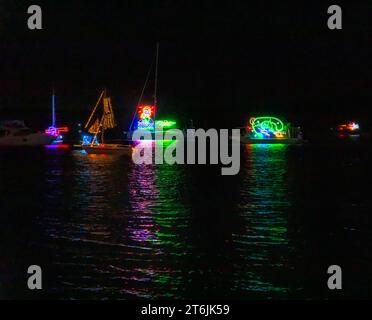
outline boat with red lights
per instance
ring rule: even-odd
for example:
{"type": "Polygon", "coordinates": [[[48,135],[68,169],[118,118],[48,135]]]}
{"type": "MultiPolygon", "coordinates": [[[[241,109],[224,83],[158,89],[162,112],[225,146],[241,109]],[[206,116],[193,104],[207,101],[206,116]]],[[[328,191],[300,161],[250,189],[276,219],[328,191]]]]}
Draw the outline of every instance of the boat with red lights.
{"type": "Polygon", "coordinates": [[[156,121],[157,110],[158,106],[157,101],[158,73],[159,51],[159,42],[156,46],[155,57],[155,68],[152,67],[154,63],[152,62],[149,70],[138,102],[128,132],[123,132],[128,140],[133,142],[133,133],[137,130],[145,131],[149,133],[149,140],[155,140],[156,136],[156,130],[162,131],[166,128],[174,127],[176,123],[173,121],[166,120],[162,120],[156,121]],[[152,104],[143,104],[142,101],[150,76],[153,71],[154,70],[154,85],[153,98],[154,100],[152,104]]]}
{"type": "Polygon", "coordinates": [[[343,138],[359,138],[360,136],[360,127],[358,123],[354,121],[351,121],[349,122],[337,125],[335,129],[337,137],[342,139],[343,138]]]}
{"type": "Polygon", "coordinates": [[[263,116],[261,117],[254,117],[250,118],[249,123],[245,128],[241,128],[241,135],[239,139],[240,143],[245,145],[246,144],[300,144],[304,143],[302,131],[300,127],[292,127],[289,123],[285,123],[280,119],[276,117],[270,116],[263,116]]]}
{"type": "Polygon", "coordinates": [[[50,148],[68,148],[68,145],[63,143],[64,141],[64,135],[70,132],[68,127],[57,127],[56,122],[55,101],[55,94],[53,89],[52,100],[52,125],[45,130],[45,134],[46,134],[54,138],[54,139],[51,143],[50,148]]]}

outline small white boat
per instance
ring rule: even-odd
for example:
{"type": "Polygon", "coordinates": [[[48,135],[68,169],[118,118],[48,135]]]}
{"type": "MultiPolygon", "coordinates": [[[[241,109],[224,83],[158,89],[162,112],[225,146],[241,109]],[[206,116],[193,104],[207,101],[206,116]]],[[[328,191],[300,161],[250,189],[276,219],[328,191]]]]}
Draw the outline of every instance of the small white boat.
{"type": "Polygon", "coordinates": [[[49,135],[42,132],[35,131],[25,126],[24,122],[19,120],[14,120],[10,121],[4,121],[0,122],[0,147],[25,146],[42,146],[47,145],[54,141],[55,137],[49,135]]]}

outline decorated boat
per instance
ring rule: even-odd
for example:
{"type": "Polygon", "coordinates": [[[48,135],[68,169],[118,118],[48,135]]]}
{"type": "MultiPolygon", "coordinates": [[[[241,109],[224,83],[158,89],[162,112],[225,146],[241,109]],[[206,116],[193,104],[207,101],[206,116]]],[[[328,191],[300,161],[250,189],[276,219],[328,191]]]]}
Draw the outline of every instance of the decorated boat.
{"type": "Polygon", "coordinates": [[[45,134],[46,134],[54,138],[54,139],[48,147],[51,148],[65,148],[70,146],[66,144],[64,144],[64,135],[68,133],[70,128],[66,127],[57,127],[56,120],[55,98],[55,94],[53,89],[52,100],[52,123],[50,127],[49,127],[45,130],[45,134]]]}
{"type": "Polygon", "coordinates": [[[360,127],[358,123],[354,121],[351,121],[349,122],[337,125],[335,129],[337,130],[335,130],[337,137],[342,139],[345,138],[353,138],[351,139],[359,138],[360,136],[360,127]]]}
{"type": "Polygon", "coordinates": [[[302,144],[304,140],[302,131],[300,127],[294,127],[280,119],[276,117],[270,116],[264,116],[260,117],[251,117],[247,126],[241,130],[240,143],[243,144],[302,144]]]}
{"type": "Polygon", "coordinates": [[[150,67],[138,102],[130,124],[129,131],[124,133],[128,140],[133,141],[132,139],[134,131],[139,130],[148,132],[151,136],[151,140],[155,140],[157,136],[157,131],[161,131],[161,133],[166,129],[174,128],[176,125],[176,121],[166,120],[156,120],[157,112],[157,98],[158,76],[159,47],[159,44],[157,43],[155,55],[154,59],[155,63],[155,68],[153,61],[150,67]],[[153,103],[143,104],[143,98],[152,72],[154,72],[154,87],[153,96],[154,98],[153,103]]]}
{"type": "Polygon", "coordinates": [[[98,100],[85,126],[85,128],[91,136],[89,142],[83,140],[82,148],[89,154],[108,154],[123,155],[132,153],[132,145],[128,144],[127,145],[121,144],[105,143],[105,134],[106,130],[115,128],[117,126],[111,102],[111,97],[107,96],[106,90],[103,90],[100,95],[98,100]]]}
{"type": "Polygon", "coordinates": [[[155,63],[155,68],[153,61],[148,72],[141,94],[134,112],[128,132],[123,132],[127,140],[137,145],[138,141],[133,141],[133,133],[137,130],[148,132],[148,138],[143,140],[164,141],[164,133],[170,129],[178,129],[179,127],[177,121],[163,118],[159,118],[158,113],[157,93],[158,83],[158,72],[159,50],[159,43],[157,43],[154,59],[155,63]],[[147,104],[143,103],[143,99],[150,77],[154,72],[153,102],[147,104]]]}

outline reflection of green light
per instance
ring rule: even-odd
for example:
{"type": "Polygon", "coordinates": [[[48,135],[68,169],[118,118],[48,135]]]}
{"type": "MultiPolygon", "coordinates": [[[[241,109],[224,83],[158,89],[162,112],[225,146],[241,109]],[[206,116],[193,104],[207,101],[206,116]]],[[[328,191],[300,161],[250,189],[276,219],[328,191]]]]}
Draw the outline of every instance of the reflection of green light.
{"type": "MultiPolygon", "coordinates": [[[[154,177],[150,184],[156,189],[156,195],[153,199],[147,206],[151,213],[151,217],[154,224],[155,241],[153,243],[154,248],[156,249],[155,253],[151,258],[151,262],[157,262],[149,264],[149,269],[151,273],[151,282],[148,291],[152,297],[170,298],[179,297],[182,293],[184,287],[188,280],[184,275],[183,269],[182,265],[164,264],[163,261],[183,261],[187,255],[191,257],[190,244],[186,241],[185,236],[189,227],[188,223],[189,219],[189,211],[180,199],[180,195],[179,191],[184,182],[183,170],[178,166],[164,164],[159,166],[151,167],[154,177]],[[156,291],[152,290],[156,287],[156,291]]],[[[176,140],[170,141],[159,140],[155,143],[165,146],[178,142],[176,140]]],[[[153,142],[148,145],[155,146],[153,142]]]]}
{"type": "Polygon", "coordinates": [[[155,122],[155,123],[158,128],[174,128],[176,125],[177,124],[176,121],[166,120],[159,120],[155,122]]]}
{"type": "Polygon", "coordinates": [[[265,143],[267,144],[255,144],[247,145],[247,147],[250,147],[256,149],[282,149],[286,147],[288,145],[284,144],[278,144],[280,143],[271,144],[265,143]]]}
{"type": "MultiPolygon", "coordinates": [[[[188,211],[184,205],[179,200],[179,189],[175,185],[180,186],[183,180],[182,172],[177,166],[167,165],[163,165],[156,168],[156,184],[159,191],[158,199],[167,199],[167,201],[163,201],[159,211],[155,211],[153,217],[159,228],[156,234],[161,244],[166,247],[173,248],[185,248],[189,245],[187,245],[179,232],[183,230],[187,227],[188,215],[188,211]]],[[[185,254],[183,251],[172,250],[172,255],[176,256],[185,254]]],[[[169,141],[164,144],[168,144],[177,143],[177,141],[169,141]]]]}
{"type": "Polygon", "coordinates": [[[248,291],[253,297],[266,298],[286,297],[290,289],[290,285],[283,284],[277,280],[278,275],[282,275],[283,270],[289,274],[293,271],[288,267],[288,258],[291,254],[292,249],[288,232],[288,211],[291,206],[289,187],[287,183],[288,164],[287,151],[290,147],[286,144],[266,144],[246,145],[247,156],[243,173],[244,177],[239,205],[242,209],[241,215],[246,227],[234,235],[234,242],[243,261],[240,268],[234,273],[234,286],[248,291]]]}

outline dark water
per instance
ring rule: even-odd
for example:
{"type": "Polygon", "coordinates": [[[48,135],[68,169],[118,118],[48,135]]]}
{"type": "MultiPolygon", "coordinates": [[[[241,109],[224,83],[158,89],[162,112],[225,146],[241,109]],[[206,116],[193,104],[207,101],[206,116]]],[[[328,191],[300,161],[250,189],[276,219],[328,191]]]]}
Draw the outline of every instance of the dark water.
{"type": "Polygon", "coordinates": [[[88,156],[78,151],[62,150],[0,150],[0,298],[125,299],[148,298],[229,298],[233,299],[304,298],[372,298],[372,209],[370,184],[372,179],[370,146],[358,143],[345,143],[331,145],[283,146],[258,145],[247,147],[242,154],[241,171],[237,176],[221,176],[219,166],[134,165],[130,159],[105,156],[88,156]],[[26,289],[28,265],[36,264],[42,266],[44,291],[36,292],[26,289]],[[338,292],[327,290],[327,267],[333,264],[341,265],[343,272],[343,290],[338,292]]]}

